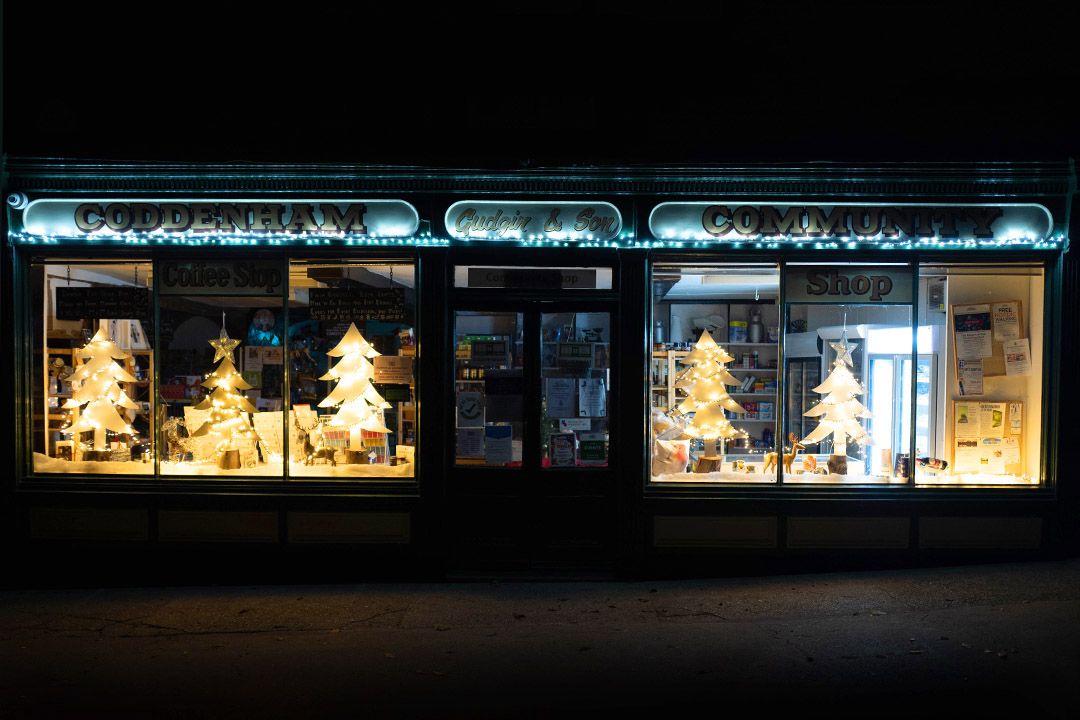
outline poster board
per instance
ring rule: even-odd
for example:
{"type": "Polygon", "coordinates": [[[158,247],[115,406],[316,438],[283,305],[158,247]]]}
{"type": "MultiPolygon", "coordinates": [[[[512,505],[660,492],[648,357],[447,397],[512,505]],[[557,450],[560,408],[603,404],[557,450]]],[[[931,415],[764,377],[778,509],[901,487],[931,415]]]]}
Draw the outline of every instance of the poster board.
{"type": "Polygon", "coordinates": [[[1025,451],[1024,436],[1026,425],[1023,402],[1017,401],[974,399],[952,401],[951,452],[950,467],[954,473],[981,472],[992,474],[1004,474],[1023,475],[1026,467],[1024,460],[1025,451]],[[995,412],[1000,413],[1000,420],[995,416],[995,412]]]}
{"type": "MultiPolygon", "coordinates": [[[[982,377],[997,377],[1006,375],[1006,365],[1004,347],[1004,342],[1009,339],[1019,339],[1027,337],[1024,326],[1022,300],[1000,300],[992,302],[950,305],[950,322],[953,347],[954,369],[957,379],[961,378],[960,363],[966,332],[961,328],[957,317],[977,316],[981,314],[976,309],[985,307],[989,316],[986,329],[989,333],[990,354],[982,358],[982,377]]],[[[971,331],[975,331],[976,326],[983,327],[976,322],[971,326],[971,331]]]]}

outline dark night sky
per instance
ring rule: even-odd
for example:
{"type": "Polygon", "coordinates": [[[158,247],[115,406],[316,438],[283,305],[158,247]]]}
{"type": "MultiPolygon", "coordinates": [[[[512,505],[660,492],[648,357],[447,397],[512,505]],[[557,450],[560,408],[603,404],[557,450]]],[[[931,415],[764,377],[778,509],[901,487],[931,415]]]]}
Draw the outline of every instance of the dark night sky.
{"type": "Polygon", "coordinates": [[[105,17],[96,5],[70,12],[39,2],[36,7],[4,8],[4,149],[9,155],[162,160],[324,161],[500,167],[582,164],[917,160],[1063,159],[1080,154],[1074,110],[1080,79],[1074,51],[1058,29],[1067,26],[1065,10],[1032,5],[983,3],[976,11],[949,10],[922,3],[823,3],[714,3],[708,14],[653,14],[586,0],[546,4],[532,13],[507,12],[494,3],[467,11],[424,11],[421,5],[367,14],[314,4],[279,12],[227,2],[105,17]]]}

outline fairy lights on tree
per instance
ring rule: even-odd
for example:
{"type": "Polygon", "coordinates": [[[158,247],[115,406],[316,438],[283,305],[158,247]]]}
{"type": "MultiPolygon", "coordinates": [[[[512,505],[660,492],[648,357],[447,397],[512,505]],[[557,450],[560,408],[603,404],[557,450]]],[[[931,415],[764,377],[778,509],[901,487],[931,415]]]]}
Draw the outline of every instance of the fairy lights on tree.
{"type": "Polygon", "coordinates": [[[341,341],[332,349],[327,352],[328,356],[342,358],[319,380],[336,380],[337,384],[326,398],[319,403],[319,407],[338,407],[337,412],[328,423],[330,427],[350,428],[350,447],[362,446],[361,429],[371,432],[386,433],[392,432],[383,425],[381,410],[392,407],[378,394],[373,385],[374,367],[369,359],[380,355],[352,323],[341,341]]]}
{"type": "Polygon", "coordinates": [[[727,440],[737,437],[747,438],[749,433],[733,426],[725,414],[724,410],[739,413],[746,412],[727,392],[726,385],[738,385],[738,380],[726,370],[725,365],[735,359],[720,347],[706,329],[692,349],[682,360],[691,365],[677,375],[675,387],[685,390],[687,397],[676,409],[679,414],[692,415],[683,431],[687,435],[711,442],[706,447],[705,456],[716,456],[716,440],[727,440]]]}
{"type": "Polygon", "coordinates": [[[218,465],[224,469],[232,468],[226,452],[246,447],[253,447],[260,439],[245,414],[257,412],[242,392],[251,388],[236,369],[232,359],[233,352],[241,340],[230,338],[223,325],[219,339],[208,341],[215,350],[214,362],[222,361],[201,385],[212,390],[194,409],[210,411],[207,420],[192,433],[192,437],[210,436],[214,441],[214,451],[218,458],[218,465]]]}
{"type": "Polygon", "coordinates": [[[119,349],[111,340],[105,328],[101,326],[86,346],[76,351],[77,356],[86,360],[69,377],[74,382],[79,382],[79,387],[65,403],[62,408],[70,410],[82,409],[76,420],[62,431],[66,433],[94,432],[93,448],[101,452],[109,448],[107,433],[130,434],[135,431],[117,410],[116,405],[129,409],[137,409],[138,405],[127,396],[120,383],[137,381],[115,360],[129,360],[131,356],[119,349]]]}
{"type": "Polygon", "coordinates": [[[819,442],[833,435],[833,457],[844,457],[845,462],[829,460],[830,472],[846,473],[846,457],[848,441],[866,445],[875,443],[858,419],[872,417],[871,413],[855,396],[865,394],[866,390],[852,372],[852,359],[850,353],[854,346],[848,344],[845,329],[839,342],[829,344],[838,353],[828,377],[812,391],[825,395],[821,401],[802,414],[809,417],[819,417],[819,424],[801,441],[806,444],[819,442]]]}

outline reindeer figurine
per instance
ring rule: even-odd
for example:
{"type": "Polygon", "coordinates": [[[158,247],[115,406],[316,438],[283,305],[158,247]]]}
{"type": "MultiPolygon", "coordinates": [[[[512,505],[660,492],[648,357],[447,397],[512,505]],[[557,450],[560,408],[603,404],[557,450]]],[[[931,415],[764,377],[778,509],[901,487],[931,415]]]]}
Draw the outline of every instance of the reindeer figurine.
{"type": "Polygon", "coordinates": [[[317,426],[310,431],[306,432],[301,431],[301,440],[303,447],[304,465],[312,465],[318,459],[329,460],[332,466],[336,467],[335,448],[322,446],[322,432],[317,426]]]}
{"type": "MultiPolygon", "coordinates": [[[[788,436],[792,444],[792,448],[790,453],[783,453],[783,464],[786,473],[791,474],[794,459],[798,452],[805,449],[805,445],[798,440],[792,431],[788,436]]],[[[764,472],[769,472],[770,468],[775,468],[778,460],[778,454],[775,452],[769,452],[764,457],[765,461],[764,472]]]]}

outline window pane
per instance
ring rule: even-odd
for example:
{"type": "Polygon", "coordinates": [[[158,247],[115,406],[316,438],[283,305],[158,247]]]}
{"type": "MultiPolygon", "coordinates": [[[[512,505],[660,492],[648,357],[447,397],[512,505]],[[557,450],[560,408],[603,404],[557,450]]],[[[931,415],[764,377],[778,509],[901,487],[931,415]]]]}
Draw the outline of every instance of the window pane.
{"type": "Polygon", "coordinates": [[[542,427],[542,463],[546,467],[607,466],[610,435],[609,411],[611,378],[610,371],[611,326],[609,313],[605,312],[583,313],[543,313],[541,323],[543,355],[542,386],[544,413],[542,427]]]}
{"type": "Polygon", "coordinates": [[[32,444],[34,471],[48,473],[153,474],[154,418],[152,296],[149,289],[151,265],[146,261],[107,264],[53,261],[32,263],[34,355],[32,368],[34,420],[32,444]]]}
{"type": "Polygon", "coordinates": [[[650,389],[651,477],[653,482],[776,482],[775,434],[778,385],[779,272],[776,265],[689,265],[657,263],[653,276],[653,317],[650,389]]]}
{"type": "Polygon", "coordinates": [[[784,473],[784,483],[905,483],[905,474],[894,474],[896,454],[908,455],[906,442],[910,413],[911,305],[829,304],[806,304],[789,304],[785,341],[786,355],[784,384],[787,392],[784,431],[792,461],[784,473]]]}
{"type": "MultiPolygon", "coordinates": [[[[289,331],[287,344],[289,381],[288,436],[290,478],[328,480],[386,477],[414,478],[416,434],[415,363],[416,356],[414,270],[412,263],[362,264],[338,262],[296,261],[290,265],[289,331]]],[[[274,451],[281,454],[283,437],[273,438],[274,451]]]]}
{"type": "Polygon", "coordinates": [[[521,313],[457,311],[455,315],[454,343],[455,347],[455,420],[453,431],[457,465],[506,467],[521,465],[522,457],[524,381],[523,376],[523,317],[521,313]]]}
{"type": "Polygon", "coordinates": [[[921,266],[919,287],[920,359],[918,370],[916,483],[930,485],[1030,485],[1040,483],[1040,459],[1042,392],[1044,272],[1042,266],[962,265],[921,266]]]}
{"type": "Polygon", "coordinates": [[[161,341],[162,345],[160,411],[164,417],[162,436],[165,443],[160,464],[162,474],[249,477],[281,477],[283,470],[281,454],[274,451],[274,438],[280,436],[283,425],[284,349],[284,322],[280,293],[263,296],[190,295],[160,295],[161,341]]]}

